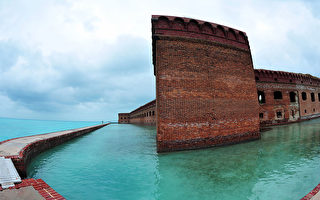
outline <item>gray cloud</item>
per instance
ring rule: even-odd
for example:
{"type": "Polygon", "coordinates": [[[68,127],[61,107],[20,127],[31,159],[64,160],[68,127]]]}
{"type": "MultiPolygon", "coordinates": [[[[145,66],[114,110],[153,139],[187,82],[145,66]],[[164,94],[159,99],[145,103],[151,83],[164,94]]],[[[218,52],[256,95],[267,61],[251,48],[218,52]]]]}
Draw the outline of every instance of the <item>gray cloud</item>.
{"type": "Polygon", "coordinates": [[[223,24],[245,31],[249,37],[255,67],[312,74],[320,77],[319,67],[320,61],[318,44],[320,40],[317,36],[320,28],[319,3],[315,1],[245,1],[232,0],[227,2],[222,0],[208,1],[204,0],[196,4],[192,1],[174,1],[165,0],[160,4],[155,0],[142,0],[134,3],[130,1],[121,2],[89,1],[84,0],[74,1],[49,0],[45,1],[36,0],[31,3],[22,1],[0,1],[0,116],[5,117],[52,119],[83,120],[110,120],[117,119],[117,113],[130,111],[143,104],[155,98],[155,80],[153,74],[151,42],[151,25],[150,20],[151,14],[175,15],[201,19],[223,24]]]}

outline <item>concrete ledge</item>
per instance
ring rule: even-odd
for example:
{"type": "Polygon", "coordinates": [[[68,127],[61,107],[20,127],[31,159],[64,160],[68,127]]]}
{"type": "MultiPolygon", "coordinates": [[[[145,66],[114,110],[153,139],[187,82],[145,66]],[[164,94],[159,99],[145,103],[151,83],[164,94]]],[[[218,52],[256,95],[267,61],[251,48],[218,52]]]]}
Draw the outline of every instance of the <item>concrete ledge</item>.
{"type": "Polygon", "coordinates": [[[61,144],[74,138],[93,131],[108,125],[109,124],[102,124],[100,125],[92,126],[69,130],[49,133],[30,136],[11,139],[1,142],[0,143],[0,156],[7,158],[11,158],[19,174],[23,178],[27,176],[26,168],[29,163],[31,159],[40,153],[46,150],[61,144]]]}
{"type": "Polygon", "coordinates": [[[313,115],[303,118],[302,117],[299,119],[295,121],[279,120],[279,121],[275,123],[271,120],[272,121],[265,121],[262,123],[260,123],[260,125],[263,129],[263,127],[268,127],[280,125],[285,125],[289,124],[302,122],[305,121],[314,119],[319,118],[320,118],[320,115],[313,115]]]}

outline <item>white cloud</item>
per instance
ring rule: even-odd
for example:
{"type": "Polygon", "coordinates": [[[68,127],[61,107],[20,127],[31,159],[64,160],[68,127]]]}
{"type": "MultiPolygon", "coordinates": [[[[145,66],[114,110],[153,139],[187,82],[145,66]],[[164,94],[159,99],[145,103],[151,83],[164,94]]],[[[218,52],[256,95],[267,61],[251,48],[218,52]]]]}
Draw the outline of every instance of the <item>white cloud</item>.
{"type": "Polygon", "coordinates": [[[35,0],[31,1],[0,1],[0,8],[0,104],[4,105],[1,111],[1,116],[28,118],[89,120],[116,119],[116,113],[129,111],[154,98],[155,90],[151,53],[151,14],[158,14],[182,16],[205,20],[226,25],[244,31],[248,34],[253,56],[255,68],[260,68],[307,73],[320,76],[318,68],[320,61],[319,55],[320,51],[318,33],[320,26],[320,17],[317,13],[320,3],[309,1],[259,1],[247,0],[241,1],[205,0],[197,2],[186,0],[171,1],[167,0],[159,1],[154,0],[126,1],[81,0],[75,1],[47,0],[49,1],[35,0]]]}

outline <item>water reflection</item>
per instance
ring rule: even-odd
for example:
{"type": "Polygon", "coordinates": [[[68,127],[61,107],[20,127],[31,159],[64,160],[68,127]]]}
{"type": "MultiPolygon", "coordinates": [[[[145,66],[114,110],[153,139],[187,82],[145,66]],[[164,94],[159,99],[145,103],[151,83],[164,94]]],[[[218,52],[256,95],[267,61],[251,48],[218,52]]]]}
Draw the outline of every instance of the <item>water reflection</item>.
{"type": "Polygon", "coordinates": [[[320,152],[320,119],[307,122],[275,127],[268,131],[262,133],[262,139],[257,141],[232,146],[193,151],[162,154],[159,157],[159,166],[160,182],[158,186],[160,193],[159,199],[298,199],[302,197],[306,194],[318,184],[320,180],[319,170],[320,152]]]}
{"type": "Polygon", "coordinates": [[[111,125],[50,150],[40,155],[33,160],[28,170],[29,176],[43,179],[56,190],[68,199],[157,199],[161,200],[182,199],[217,199],[221,200],[244,199],[300,199],[319,183],[320,179],[319,167],[320,159],[320,119],[307,122],[275,127],[262,133],[261,140],[229,146],[216,148],[160,154],[156,154],[156,128],[151,126],[141,126],[124,124],[120,125],[111,125]]]}

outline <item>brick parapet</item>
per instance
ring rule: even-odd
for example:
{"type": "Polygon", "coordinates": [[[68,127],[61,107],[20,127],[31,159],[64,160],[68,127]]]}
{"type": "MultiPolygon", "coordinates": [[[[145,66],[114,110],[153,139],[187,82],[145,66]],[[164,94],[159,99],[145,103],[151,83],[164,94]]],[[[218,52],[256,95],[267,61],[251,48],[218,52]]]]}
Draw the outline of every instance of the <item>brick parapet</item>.
{"type": "Polygon", "coordinates": [[[189,38],[205,41],[210,41],[215,43],[227,45],[230,47],[234,47],[247,50],[250,50],[249,42],[246,33],[229,27],[214,23],[193,19],[181,17],[172,16],[156,15],[152,15],[152,43],[153,55],[154,75],[156,72],[155,68],[156,64],[156,52],[155,48],[156,43],[155,41],[159,39],[165,39],[163,36],[174,38],[177,37],[181,40],[184,38],[191,39],[189,38]]]}
{"type": "Polygon", "coordinates": [[[155,107],[156,103],[156,100],[153,100],[139,107],[131,112],[130,111],[130,116],[134,116],[133,115],[142,111],[150,108],[155,107]]]}
{"type": "Polygon", "coordinates": [[[172,16],[156,15],[152,15],[152,27],[153,27],[152,31],[154,36],[159,35],[175,36],[201,39],[214,41],[246,49],[250,48],[248,44],[249,44],[248,39],[246,33],[229,27],[214,23],[204,21],[200,20],[181,17],[172,16]]]}
{"type": "Polygon", "coordinates": [[[269,82],[280,83],[295,84],[311,86],[320,86],[320,78],[312,76],[313,75],[308,74],[296,73],[280,71],[267,70],[263,69],[256,69],[254,70],[255,74],[255,78],[257,82],[269,82]]]}

